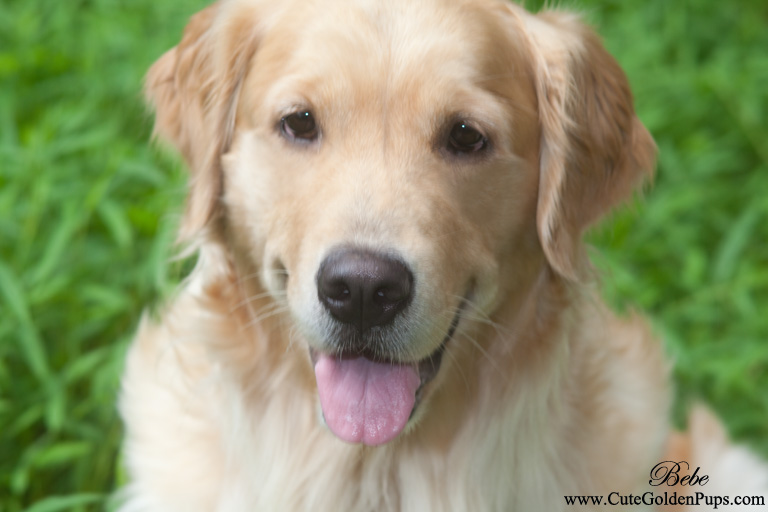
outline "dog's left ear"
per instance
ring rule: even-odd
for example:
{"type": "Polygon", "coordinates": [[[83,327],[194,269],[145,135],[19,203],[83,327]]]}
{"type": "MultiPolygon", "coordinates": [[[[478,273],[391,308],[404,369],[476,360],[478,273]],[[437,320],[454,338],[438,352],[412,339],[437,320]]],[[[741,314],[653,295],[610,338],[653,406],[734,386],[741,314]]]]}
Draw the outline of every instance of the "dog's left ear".
{"type": "Polygon", "coordinates": [[[652,174],[656,151],[654,141],[634,113],[632,96],[627,79],[617,62],[609,55],[596,35],[573,15],[559,12],[547,12],[534,16],[525,16],[525,25],[532,44],[541,134],[540,177],[537,213],[537,230],[548,262],[557,273],[569,280],[579,280],[588,266],[581,239],[584,230],[620,202],[630,197],[634,188],[652,174]]]}

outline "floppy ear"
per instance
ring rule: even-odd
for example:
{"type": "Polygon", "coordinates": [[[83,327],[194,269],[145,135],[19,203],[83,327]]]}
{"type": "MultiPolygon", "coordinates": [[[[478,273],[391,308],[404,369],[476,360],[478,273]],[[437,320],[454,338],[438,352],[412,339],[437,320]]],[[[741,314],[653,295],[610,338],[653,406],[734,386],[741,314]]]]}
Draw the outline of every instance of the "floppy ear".
{"type": "Polygon", "coordinates": [[[145,92],[147,100],[155,110],[155,135],[169,142],[178,149],[189,167],[191,174],[186,210],[180,230],[180,239],[191,239],[217,215],[222,189],[220,158],[229,148],[233,134],[239,90],[256,47],[253,23],[246,23],[245,19],[233,20],[223,14],[220,2],[194,15],[185,29],[181,42],[152,65],[146,77],[145,92]]]}
{"type": "Polygon", "coordinates": [[[532,41],[541,132],[540,179],[537,212],[537,229],[548,262],[557,273],[570,280],[578,280],[588,265],[581,240],[582,231],[621,201],[630,197],[633,190],[643,179],[652,175],[656,150],[653,140],[634,112],[632,95],[625,75],[615,60],[609,55],[596,35],[581,23],[576,16],[558,12],[548,12],[526,18],[526,24],[532,41]]]}

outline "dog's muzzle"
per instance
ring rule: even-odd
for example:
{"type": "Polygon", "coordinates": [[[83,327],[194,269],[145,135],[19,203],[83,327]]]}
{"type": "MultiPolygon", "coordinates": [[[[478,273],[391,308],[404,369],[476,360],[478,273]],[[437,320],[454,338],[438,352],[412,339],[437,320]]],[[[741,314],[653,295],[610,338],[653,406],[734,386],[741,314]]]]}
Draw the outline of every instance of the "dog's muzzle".
{"type": "Polygon", "coordinates": [[[404,362],[393,356],[403,352],[402,347],[392,347],[393,329],[397,328],[397,318],[406,311],[415,291],[414,275],[403,261],[393,256],[357,248],[343,248],[334,251],[323,261],[317,275],[318,299],[336,323],[334,327],[335,334],[326,353],[310,349],[325,422],[335,435],[346,442],[379,445],[392,440],[402,432],[422,397],[424,387],[438,372],[447,341],[452,337],[460,317],[460,307],[440,347],[420,361],[404,362]]]}

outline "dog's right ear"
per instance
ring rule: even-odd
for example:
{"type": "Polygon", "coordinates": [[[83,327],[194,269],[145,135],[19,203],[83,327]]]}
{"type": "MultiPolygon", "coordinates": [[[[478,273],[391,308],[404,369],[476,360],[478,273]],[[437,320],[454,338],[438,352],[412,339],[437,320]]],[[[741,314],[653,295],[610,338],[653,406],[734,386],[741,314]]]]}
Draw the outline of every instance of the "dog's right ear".
{"type": "Polygon", "coordinates": [[[255,24],[253,20],[235,19],[226,16],[219,2],[194,15],[185,29],[181,43],[166,53],[152,65],[146,77],[145,94],[148,102],[155,110],[155,135],[171,144],[181,153],[191,172],[186,210],[180,229],[180,240],[191,240],[217,216],[222,192],[222,182],[220,156],[228,150],[232,140],[239,91],[256,48],[255,24]]]}

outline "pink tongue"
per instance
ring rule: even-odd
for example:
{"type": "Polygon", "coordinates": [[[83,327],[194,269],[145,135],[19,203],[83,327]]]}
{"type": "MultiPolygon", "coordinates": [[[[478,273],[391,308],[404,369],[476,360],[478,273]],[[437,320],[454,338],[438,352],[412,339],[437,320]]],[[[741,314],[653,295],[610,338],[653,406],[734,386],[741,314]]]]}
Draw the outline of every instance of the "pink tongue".
{"type": "Polygon", "coordinates": [[[318,354],[315,370],[317,384],[325,421],[336,436],[346,442],[378,445],[390,441],[402,431],[408,421],[415,402],[415,393],[421,381],[415,365],[402,365],[391,363],[377,363],[362,357],[341,359],[323,354],[318,354]]]}

